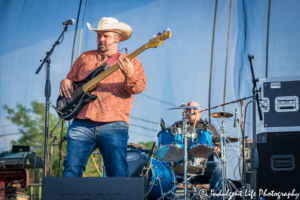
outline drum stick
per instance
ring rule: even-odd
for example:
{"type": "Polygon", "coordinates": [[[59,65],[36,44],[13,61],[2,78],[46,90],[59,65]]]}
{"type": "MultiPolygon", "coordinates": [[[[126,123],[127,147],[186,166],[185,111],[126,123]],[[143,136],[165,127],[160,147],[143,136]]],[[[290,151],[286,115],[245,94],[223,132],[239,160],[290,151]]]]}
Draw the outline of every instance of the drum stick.
{"type": "Polygon", "coordinates": [[[193,129],[195,129],[196,124],[199,110],[199,107],[197,107],[196,115],[193,129]]]}

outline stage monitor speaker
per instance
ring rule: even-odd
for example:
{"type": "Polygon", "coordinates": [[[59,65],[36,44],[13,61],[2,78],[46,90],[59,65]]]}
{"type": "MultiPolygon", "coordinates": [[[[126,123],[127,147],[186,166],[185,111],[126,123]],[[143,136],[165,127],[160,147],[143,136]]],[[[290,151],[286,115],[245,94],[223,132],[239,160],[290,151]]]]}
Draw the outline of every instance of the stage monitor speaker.
{"type": "MultiPolygon", "coordinates": [[[[274,197],[274,193],[292,193],[295,188],[294,194],[298,193],[299,195],[300,189],[300,155],[299,146],[300,136],[300,132],[277,132],[275,133],[262,133],[257,135],[257,145],[259,160],[258,179],[258,192],[261,197],[266,197],[266,199],[278,199],[276,195],[274,197]],[[271,194],[274,189],[273,196],[271,194]],[[265,191],[265,195],[261,194],[265,191]],[[265,196],[270,195],[272,196],[265,196]]],[[[281,196],[280,200],[285,199],[289,199],[285,196],[281,196]]],[[[295,199],[295,196],[290,196],[289,200],[290,199],[295,199]]]]}
{"type": "Polygon", "coordinates": [[[144,198],[145,186],[145,182],[143,178],[132,177],[132,178],[123,177],[119,177],[101,178],[92,177],[82,178],[66,178],[60,177],[56,178],[52,177],[43,178],[42,197],[43,200],[108,200],[147,200],[144,198]]]}

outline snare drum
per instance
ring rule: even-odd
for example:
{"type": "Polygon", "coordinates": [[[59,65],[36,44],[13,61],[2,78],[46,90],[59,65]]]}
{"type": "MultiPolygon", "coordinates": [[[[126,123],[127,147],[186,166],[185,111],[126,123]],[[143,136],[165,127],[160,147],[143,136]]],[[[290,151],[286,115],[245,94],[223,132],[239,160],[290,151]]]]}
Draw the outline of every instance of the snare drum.
{"type": "MultiPolygon", "coordinates": [[[[207,159],[208,158],[195,158],[191,156],[188,157],[187,168],[187,174],[188,176],[192,176],[203,175],[206,167],[207,159]]],[[[176,175],[183,176],[184,176],[184,162],[183,161],[176,163],[176,164],[173,168],[176,174],[176,175]]]]}
{"type": "Polygon", "coordinates": [[[212,134],[209,130],[199,129],[198,130],[198,137],[194,139],[191,139],[190,146],[190,154],[195,157],[207,157],[211,155],[212,155],[213,151],[212,134]]]}
{"type": "Polygon", "coordinates": [[[158,145],[157,156],[161,159],[170,162],[176,162],[182,160],[184,156],[184,144],[182,136],[182,130],[179,128],[167,128],[159,133],[158,136],[158,145]]]}

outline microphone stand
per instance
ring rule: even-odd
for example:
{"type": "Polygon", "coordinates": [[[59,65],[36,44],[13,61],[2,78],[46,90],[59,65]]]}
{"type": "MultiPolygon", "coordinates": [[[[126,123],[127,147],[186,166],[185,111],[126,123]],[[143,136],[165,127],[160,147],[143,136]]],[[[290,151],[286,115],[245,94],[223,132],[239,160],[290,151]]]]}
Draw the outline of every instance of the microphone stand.
{"type": "MultiPolygon", "coordinates": [[[[257,190],[258,192],[257,183],[257,173],[259,166],[259,157],[258,152],[256,146],[256,106],[254,102],[253,104],[253,145],[252,149],[251,166],[253,173],[253,178],[252,187],[254,190],[254,194],[255,194],[254,198],[257,199],[257,190]]],[[[257,104],[258,109],[259,117],[261,121],[263,120],[262,116],[262,112],[260,107],[259,105],[259,101],[258,92],[262,91],[260,90],[262,89],[256,90],[256,82],[258,82],[258,79],[255,79],[253,67],[252,63],[252,59],[254,59],[254,56],[250,54],[249,53],[248,57],[250,64],[251,71],[252,77],[253,88],[252,90],[253,96],[253,100],[255,100],[257,104]]]]}
{"type": "Polygon", "coordinates": [[[48,142],[49,122],[49,108],[51,92],[50,72],[50,67],[51,61],[50,57],[52,54],[54,50],[54,48],[62,42],[64,38],[64,34],[67,30],[68,28],[67,24],[56,42],[54,44],[49,52],[46,52],[46,56],[43,60],[39,60],[42,62],[38,69],[37,68],[36,74],[38,74],[42,68],[45,63],[47,63],[46,74],[45,96],[46,97],[45,114],[45,130],[44,149],[44,158],[43,173],[43,177],[46,177],[47,175],[47,156],[48,142]],[[60,42],[59,40],[62,38],[62,39],[60,42]]]}
{"type": "Polygon", "coordinates": [[[66,137],[62,137],[59,145],[59,157],[58,172],[57,177],[59,177],[60,168],[60,164],[62,157],[62,151],[61,153],[62,144],[65,140],[66,142],[66,137]]]}

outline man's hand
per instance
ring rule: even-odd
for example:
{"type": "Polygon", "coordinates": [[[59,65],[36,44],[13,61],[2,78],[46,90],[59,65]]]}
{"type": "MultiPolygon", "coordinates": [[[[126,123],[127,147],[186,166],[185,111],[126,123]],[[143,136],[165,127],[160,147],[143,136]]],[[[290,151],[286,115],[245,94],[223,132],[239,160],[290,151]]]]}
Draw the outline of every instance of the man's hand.
{"type": "Polygon", "coordinates": [[[127,58],[120,58],[120,56],[117,62],[122,72],[127,78],[131,77],[134,73],[134,70],[132,62],[127,58]]]}
{"type": "Polygon", "coordinates": [[[72,82],[68,79],[63,79],[60,84],[60,94],[61,96],[65,96],[67,98],[71,98],[71,94],[73,93],[73,87],[72,82]]]}

